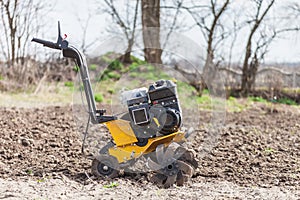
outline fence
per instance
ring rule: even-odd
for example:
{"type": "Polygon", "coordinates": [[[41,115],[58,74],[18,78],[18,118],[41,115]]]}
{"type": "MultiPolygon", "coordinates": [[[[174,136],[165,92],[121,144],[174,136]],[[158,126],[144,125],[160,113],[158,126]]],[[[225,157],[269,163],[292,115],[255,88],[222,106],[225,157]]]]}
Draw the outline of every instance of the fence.
{"type": "MultiPolygon", "coordinates": [[[[262,68],[258,70],[255,81],[254,87],[257,88],[300,88],[300,72],[287,72],[282,70],[278,68],[270,67],[266,67],[268,68],[262,68]]],[[[241,81],[242,75],[242,71],[237,69],[221,68],[220,71],[222,77],[224,77],[225,84],[227,87],[236,88],[240,88],[241,81]]]]}

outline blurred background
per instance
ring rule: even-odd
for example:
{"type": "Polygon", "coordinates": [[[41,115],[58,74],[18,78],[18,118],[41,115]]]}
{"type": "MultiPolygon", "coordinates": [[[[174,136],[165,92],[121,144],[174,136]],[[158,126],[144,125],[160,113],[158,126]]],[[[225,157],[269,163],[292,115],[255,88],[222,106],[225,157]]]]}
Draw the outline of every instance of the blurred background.
{"type": "MultiPolygon", "coordinates": [[[[300,27],[299,21],[300,13],[300,3],[295,0],[246,0],[233,1],[229,0],[214,1],[154,0],[150,1],[140,0],[87,0],[75,2],[70,0],[59,1],[23,0],[0,0],[1,13],[0,40],[0,86],[3,102],[9,103],[18,97],[10,98],[17,93],[35,94],[32,101],[45,90],[58,94],[62,91],[62,95],[57,97],[53,102],[70,102],[69,93],[67,98],[63,95],[73,88],[77,72],[73,62],[62,57],[61,53],[44,48],[30,42],[33,36],[55,41],[57,37],[57,21],[61,21],[62,31],[69,42],[80,49],[87,57],[92,78],[97,82],[97,77],[102,76],[113,81],[119,80],[122,74],[142,62],[160,64],[180,73],[183,81],[194,88],[194,94],[201,97],[205,90],[212,92],[212,88],[218,87],[218,80],[221,76],[225,87],[227,97],[231,96],[235,97],[260,96],[271,101],[288,98],[299,104],[300,71],[299,73],[300,53],[299,43],[300,27]],[[147,34],[147,30],[151,27],[156,27],[157,34],[147,34]],[[144,48],[149,45],[149,41],[153,43],[156,50],[144,48]],[[4,91],[15,93],[4,96],[4,91]],[[112,62],[115,66],[110,68],[112,62]],[[183,37],[184,42],[180,43],[183,37]]],[[[108,95],[114,91],[102,91],[102,96],[108,95]]],[[[50,99],[46,97],[42,102],[50,99]]]]}

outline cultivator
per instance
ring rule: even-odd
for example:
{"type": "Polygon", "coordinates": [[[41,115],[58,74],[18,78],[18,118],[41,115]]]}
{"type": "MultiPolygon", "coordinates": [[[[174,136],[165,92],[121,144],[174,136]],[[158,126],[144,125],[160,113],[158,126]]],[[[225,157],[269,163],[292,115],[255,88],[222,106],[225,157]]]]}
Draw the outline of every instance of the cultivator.
{"type": "Polygon", "coordinates": [[[118,176],[120,170],[125,170],[129,167],[133,166],[139,159],[144,158],[148,169],[153,172],[150,180],[165,187],[169,187],[174,184],[182,185],[190,179],[198,166],[192,151],[185,148],[183,145],[192,131],[191,129],[186,133],[181,131],[182,121],[182,114],[180,105],[177,94],[176,84],[169,80],[160,80],[154,83],[147,88],[140,88],[123,92],[121,95],[122,103],[127,107],[128,112],[120,118],[113,116],[104,115],[106,110],[97,110],[91,85],[87,66],[83,55],[75,47],[69,46],[68,42],[60,36],[60,26],[58,26],[59,30],[58,39],[56,43],[34,38],[32,41],[42,44],[47,47],[62,50],[64,57],[75,59],[79,67],[89,111],[89,118],[93,124],[105,124],[109,131],[113,140],[97,152],[92,162],[92,172],[96,177],[113,178],[118,176]]]}

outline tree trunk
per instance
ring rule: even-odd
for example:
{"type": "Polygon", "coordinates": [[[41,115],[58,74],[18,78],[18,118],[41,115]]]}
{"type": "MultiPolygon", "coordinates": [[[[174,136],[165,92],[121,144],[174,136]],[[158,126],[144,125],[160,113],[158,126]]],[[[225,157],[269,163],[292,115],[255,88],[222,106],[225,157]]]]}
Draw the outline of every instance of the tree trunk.
{"type": "MultiPolygon", "coordinates": [[[[244,78],[247,80],[244,84],[243,93],[244,96],[248,96],[249,94],[252,90],[255,83],[255,80],[259,65],[258,59],[256,54],[255,54],[251,61],[251,62],[247,71],[245,74],[246,77],[244,78]]],[[[244,77],[244,72],[243,75],[244,77]]]]}
{"type": "Polygon", "coordinates": [[[146,61],[150,63],[162,64],[161,55],[162,55],[162,51],[160,43],[160,0],[142,0],[142,5],[141,3],[142,9],[142,24],[143,32],[144,52],[144,56],[146,61]]]}
{"type": "Polygon", "coordinates": [[[130,63],[128,64],[132,63],[131,57],[131,53],[133,45],[133,39],[129,39],[128,44],[128,45],[127,49],[125,53],[120,59],[121,62],[124,63],[130,63]]]}
{"type": "Polygon", "coordinates": [[[252,86],[254,83],[256,74],[259,64],[256,52],[252,52],[252,40],[254,35],[258,29],[267,14],[273,5],[275,1],[276,0],[272,0],[264,11],[260,17],[259,18],[259,14],[261,11],[262,1],[258,1],[257,7],[256,16],[254,19],[254,23],[252,28],[251,29],[247,42],[245,56],[243,65],[242,76],[241,92],[242,96],[247,97],[252,88],[252,86]],[[253,57],[250,64],[249,65],[249,61],[252,56],[253,54],[253,57]]]}
{"type": "Polygon", "coordinates": [[[243,65],[242,73],[242,77],[241,90],[242,95],[246,97],[250,91],[250,89],[248,85],[250,83],[248,83],[250,78],[249,75],[249,64],[248,64],[251,54],[251,48],[252,44],[251,42],[252,36],[250,36],[248,40],[248,41],[246,49],[245,57],[243,65]]]}
{"type": "Polygon", "coordinates": [[[199,93],[202,94],[203,90],[207,87],[211,92],[216,94],[215,91],[222,86],[218,79],[217,74],[217,67],[214,63],[214,54],[213,43],[215,39],[215,33],[217,25],[223,13],[224,13],[228,6],[230,1],[226,0],[219,11],[217,13],[215,9],[216,3],[215,3],[211,0],[212,12],[214,17],[211,25],[208,32],[207,48],[207,52],[205,64],[203,70],[201,85],[199,88],[199,93]]]}

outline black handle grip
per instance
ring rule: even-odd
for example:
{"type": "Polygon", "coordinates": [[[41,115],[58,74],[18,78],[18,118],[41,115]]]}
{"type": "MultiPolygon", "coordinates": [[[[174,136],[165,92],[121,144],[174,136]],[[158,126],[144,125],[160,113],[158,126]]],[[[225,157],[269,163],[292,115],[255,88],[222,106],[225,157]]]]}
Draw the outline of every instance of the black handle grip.
{"type": "Polygon", "coordinates": [[[42,44],[47,47],[55,49],[61,50],[61,46],[60,48],[59,44],[44,40],[36,38],[33,38],[32,41],[35,42],[42,44]]]}

